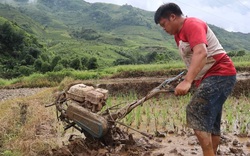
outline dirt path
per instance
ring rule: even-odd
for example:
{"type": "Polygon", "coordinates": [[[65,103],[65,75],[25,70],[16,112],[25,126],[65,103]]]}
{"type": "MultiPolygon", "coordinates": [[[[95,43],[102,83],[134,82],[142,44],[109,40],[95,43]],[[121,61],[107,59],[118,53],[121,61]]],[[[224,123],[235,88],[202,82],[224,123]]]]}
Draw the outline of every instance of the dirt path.
{"type": "Polygon", "coordinates": [[[24,97],[28,96],[33,95],[45,89],[46,88],[21,88],[17,89],[0,89],[0,102],[6,100],[19,97],[24,97]]]}

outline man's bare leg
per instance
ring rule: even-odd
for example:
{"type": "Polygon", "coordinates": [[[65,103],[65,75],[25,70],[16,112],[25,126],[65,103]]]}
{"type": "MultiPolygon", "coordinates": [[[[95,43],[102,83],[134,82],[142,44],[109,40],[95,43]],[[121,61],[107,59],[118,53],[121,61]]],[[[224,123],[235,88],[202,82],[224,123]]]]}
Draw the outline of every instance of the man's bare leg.
{"type": "Polygon", "coordinates": [[[217,151],[220,141],[220,136],[218,135],[212,135],[212,143],[215,156],[217,152],[217,151]]]}
{"type": "Polygon", "coordinates": [[[212,138],[211,133],[209,133],[202,131],[194,130],[195,134],[197,137],[201,146],[203,153],[204,156],[215,156],[213,146],[212,138]]]}

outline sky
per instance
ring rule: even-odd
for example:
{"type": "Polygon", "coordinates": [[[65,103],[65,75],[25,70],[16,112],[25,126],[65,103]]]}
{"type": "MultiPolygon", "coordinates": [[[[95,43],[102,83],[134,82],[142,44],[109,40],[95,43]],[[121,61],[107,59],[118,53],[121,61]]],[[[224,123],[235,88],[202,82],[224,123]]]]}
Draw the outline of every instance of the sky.
{"type": "Polygon", "coordinates": [[[185,16],[191,17],[195,17],[199,18],[208,23],[219,27],[227,30],[227,31],[247,33],[250,33],[250,0],[211,0],[207,1],[203,0],[192,0],[190,3],[190,0],[176,0],[172,1],[162,0],[84,0],[91,3],[97,2],[110,3],[120,5],[124,5],[126,4],[131,5],[134,7],[149,11],[156,11],[159,6],[165,3],[173,2],[179,5],[183,12],[185,16]]]}

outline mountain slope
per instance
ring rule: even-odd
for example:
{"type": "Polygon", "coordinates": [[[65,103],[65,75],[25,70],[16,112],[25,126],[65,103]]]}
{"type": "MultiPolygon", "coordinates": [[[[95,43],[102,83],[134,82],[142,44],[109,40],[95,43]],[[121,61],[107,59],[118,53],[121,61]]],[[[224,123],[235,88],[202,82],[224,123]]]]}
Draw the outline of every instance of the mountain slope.
{"type": "Polygon", "coordinates": [[[33,65],[35,61],[39,56],[42,53],[43,47],[37,40],[36,38],[22,29],[15,23],[12,22],[2,17],[0,17],[0,77],[3,78],[10,78],[18,76],[22,74],[24,75],[28,75],[34,71],[33,69],[33,65]]]}

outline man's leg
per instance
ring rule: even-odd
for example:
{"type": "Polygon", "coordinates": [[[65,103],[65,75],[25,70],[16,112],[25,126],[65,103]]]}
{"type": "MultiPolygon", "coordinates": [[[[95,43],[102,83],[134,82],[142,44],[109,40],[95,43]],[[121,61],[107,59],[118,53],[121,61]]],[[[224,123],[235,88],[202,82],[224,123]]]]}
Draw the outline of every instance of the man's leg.
{"type": "Polygon", "coordinates": [[[212,135],[212,141],[214,153],[216,156],[217,151],[220,141],[220,136],[218,135],[212,135]]]}
{"type": "Polygon", "coordinates": [[[225,101],[232,90],[236,79],[235,76],[230,76],[226,77],[220,76],[212,76],[203,80],[199,87],[198,87],[186,109],[187,120],[187,124],[190,128],[194,129],[195,134],[197,137],[203,151],[204,156],[212,156],[216,155],[217,150],[220,140],[220,127],[222,111],[222,107],[225,101]]]}
{"type": "Polygon", "coordinates": [[[204,156],[215,156],[213,146],[212,138],[211,133],[203,132],[205,131],[194,130],[195,134],[197,137],[201,146],[203,153],[204,156]]]}
{"type": "Polygon", "coordinates": [[[220,128],[221,124],[222,110],[223,105],[225,102],[227,98],[232,91],[234,85],[236,81],[236,77],[234,76],[230,76],[228,77],[224,77],[225,79],[222,87],[223,89],[223,93],[216,101],[217,106],[216,110],[220,110],[217,116],[215,121],[213,130],[212,139],[213,148],[215,155],[216,155],[218,147],[220,143],[220,128]]]}

